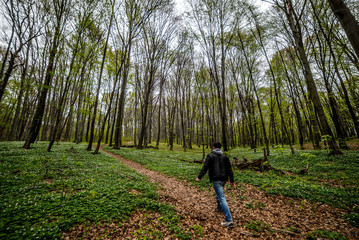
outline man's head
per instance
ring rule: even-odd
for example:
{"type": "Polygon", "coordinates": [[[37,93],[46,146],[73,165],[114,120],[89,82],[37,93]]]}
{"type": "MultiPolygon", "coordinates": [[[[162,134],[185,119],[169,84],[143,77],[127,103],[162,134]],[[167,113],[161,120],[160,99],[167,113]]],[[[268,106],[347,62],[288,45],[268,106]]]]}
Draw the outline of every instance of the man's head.
{"type": "Polygon", "coordinates": [[[213,143],[213,148],[219,148],[220,149],[221,147],[221,143],[220,142],[217,142],[213,143]]]}

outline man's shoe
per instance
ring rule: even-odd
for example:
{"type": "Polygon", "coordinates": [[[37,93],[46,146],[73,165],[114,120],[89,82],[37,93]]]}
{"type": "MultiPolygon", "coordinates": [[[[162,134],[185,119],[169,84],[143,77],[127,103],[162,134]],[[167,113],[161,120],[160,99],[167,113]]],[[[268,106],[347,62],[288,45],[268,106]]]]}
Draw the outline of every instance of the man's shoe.
{"type": "Polygon", "coordinates": [[[233,222],[222,222],[221,225],[226,227],[233,228],[234,227],[233,222]]]}

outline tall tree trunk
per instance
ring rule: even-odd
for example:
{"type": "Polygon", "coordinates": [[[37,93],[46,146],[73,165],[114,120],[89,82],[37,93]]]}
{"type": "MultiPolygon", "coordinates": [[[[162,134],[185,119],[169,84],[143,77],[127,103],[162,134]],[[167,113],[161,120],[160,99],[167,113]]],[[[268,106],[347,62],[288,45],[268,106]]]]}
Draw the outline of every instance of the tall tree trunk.
{"type": "MultiPolygon", "coordinates": [[[[99,97],[100,88],[101,88],[102,77],[104,65],[106,58],[108,42],[112,25],[112,23],[114,15],[114,3],[112,6],[112,11],[106,39],[105,46],[104,45],[102,60],[100,70],[97,87],[96,97],[94,109],[93,116],[91,124],[90,137],[88,145],[86,151],[91,151],[94,138],[95,124],[97,112],[99,97]]],[[[99,149],[103,134],[103,131],[101,131],[100,136],[99,142],[96,149],[95,153],[98,153],[98,149],[99,149]]],[[[104,124],[105,126],[106,119],[104,120],[104,124]]],[[[106,117],[108,116],[106,113],[106,117]]],[[[99,122],[101,119],[100,117],[99,122]]]]}
{"type": "MultiPolygon", "coordinates": [[[[298,88],[294,88],[295,92],[296,90],[296,96],[303,95],[305,101],[306,107],[304,107],[304,105],[300,99],[301,98],[298,99],[302,109],[304,110],[307,109],[308,115],[307,121],[308,129],[311,141],[314,149],[318,150],[322,147],[320,147],[321,133],[319,128],[319,124],[315,115],[315,113],[312,102],[310,100],[310,94],[305,92],[304,87],[301,81],[300,80],[299,71],[296,66],[295,55],[291,52],[293,51],[288,51],[290,58],[292,62],[292,66],[294,67],[294,73],[298,82],[299,88],[302,94],[300,94],[298,88]]],[[[303,111],[304,115],[305,116],[306,116],[305,111],[303,111]]]]}
{"type": "Polygon", "coordinates": [[[322,42],[322,38],[316,30],[315,32],[319,53],[316,51],[314,51],[314,56],[320,69],[321,69],[326,89],[328,93],[328,99],[332,114],[332,118],[336,131],[338,137],[339,147],[342,149],[348,149],[345,140],[346,136],[344,128],[344,124],[340,113],[338,107],[333,90],[332,91],[332,86],[329,82],[329,76],[328,71],[331,71],[330,67],[327,71],[327,63],[330,63],[330,59],[328,60],[326,56],[327,52],[322,42]]]}
{"type": "Polygon", "coordinates": [[[269,143],[266,130],[265,124],[261,107],[260,100],[258,96],[257,90],[254,79],[252,69],[253,69],[253,65],[251,66],[246,52],[244,48],[244,45],[243,40],[240,33],[238,33],[238,36],[242,46],[242,49],[246,63],[249,73],[249,78],[250,78],[253,90],[256,97],[257,103],[258,108],[261,120],[262,128],[264,139],[266,146],[266,152],[268,156],[269,154],[269,143]]]}
{"type": "Polygon", "coordinates": [[[117,83],[117,81],[115,81],[114,86],[114,88],[111,93],[109,101],[109,105],[105,116],[104,117],[103,122],[102,120],[102,125],[99,134],[99,136],[96,148],[94,152],[94,154],[98,154],[100,147],[102,139],[104,135],[106,122],[108,117],[109,117],[111,112],[113,99],[115,90],[117,83]]]}
{"type": "Polygon", "coordinates": [[[15,26],[13,23],[12,27],[11,34],[8,44],[3,60],[2,65],[0,71],[0,80],[2,80],[6,64],[7,60],[8,62],[8,57],[12,43],[12,41],[14,34],[15,30],[15,26]]]}
{"type": "Polygon", "coordinates": [[[16,59],[21,49],[17,50],[19,51],[13,52],[15,53],[10,52],[10,59],[8,67],[4,77],[2,80],[0,87],[0,103],[5,92],[5,89],[11,76],[11,74],[15,67],[16,67],[15,62],[16,59]]]}
{"type": "Polygon", "coordinates": [[[359,25],[357,21],[343,0],[328,0],[328,1],[333,12],[341,24],[351,44],[354,49],[357,56],[359,59],[359,25]]]}
{"type": "Polygon", "coordinates": [[[158,129],[157,134],[156,147],[158,150],[159,146],[161,130],[161,112],[162,102],[162,98],[163,86],[165,78],[162,75],[160,83],[159,101],[158,113],[157,126],[157,131],[158,129]]]}
{"type": "Polygon", "coordinates": [[[77,40],[75,49],[74,49],[70,64],[69,71],[65,81],[65,87],[62,91],[59,101],[58,105],[56,108],[56,116],[55,125],[52,127],[50,137],[50,141],[48,146],[47,151],[50,152],[53,145],[56,140],[57,133],[58,135],[60,131],[60,123],[63,113],[63,107],[65,103],[66,97],[67,94],[71,83],[70,82],[71,77],[73,68],[74,66],[77,53],[78,50],[79,38],[77,40]]]}
{"type": "MultiPolygon", "coordinates": [[[[126,91],[128,79],[130,65],[130,61],[132,45],[132,39],[130,39],[129,42],[129,46],[128,46],[126,55],[127,55],[126,59],[126,63],[124,67],[123,82],[122,80],[120,95],[118,107],[118,112],[116,121],[115,132],[115,140],[114,149],[120,149],[120,148],[122,144],[122,127],[124,115],[124,108],[126,95],[126,91]]],[[[129,36],[133,35],[130,32],[129,36]]]]}
{"type": "Polygon", "coordinates": [[[57,23],[55,29],[55,31],[52,42],[47,69],[46,71],[44,84],[42,86],[40,92],[40,96],[35,112],[29,131],[29,135],[24,144],[23,148],[28,149],[30,148],[30,143],[34,143],[40,131],[41,126],[44,112],[46,103],[46,99],[48,90],[51,86],[51,83],[53,76],[55,68],[55,60],[58,50],[59,42],[61,31],[61,26],[63,15],[65,13],[60,13],[60,17],[57,18],[57,23]]]}
{"type": "Polygon", "coordinates": [[[292,1],[290,0],[285,0],[285,13],[295,41],[295,46],[298,52],[304,68],[304,73],[308,91],[309,91],[311,99],[313,103],[323,130],[324,135],[328,135],[328,144],[332,154],[334,155],[338,154],[342,154],[335,140],[335,138],[331,130],[329,125],[322,105],[320,99],[317,89],[310,66],[305,50],[303,41],[302,36],[302,31],[300,25],[299,20],[293,8],[292,1]]]}
{"type": "Polygon", "coordinates": [[[329,34],[327,34],[323,28],[321,19],[318,15],[316,8],[313,2],[313,0],[310,0],[310,1],[314,15],[315,18],[318,23],[321,34],[322,33],[327,44],[328,45],[330,54],[333,59],[333,64],[335,71],[336,74],[339,80],[343,93],[345,102],[348,108],[350,115],[352,118],[356,132],[358,139],[359,137],[359,123],[351,103],[350,101],[348,92],[341,75],[339,72],[338,65],[336,60],[336,56],[333,49],[332,42],[330,38],[329,34]]]}
{"type": "Polygon", "coordinates": [[[19,94],[17,100],[17,104],[13,122],[11,130],[10,140],[13,140],[17,139],[18,128],[19,126],[20,111],[22,100],[23,94],[25,90],[24,87],[25,89],[26,82],[25,84],[26,78],[26,76],[28,68],[29,58],[30,47],[31,45],[29,41],[29,44],[26,50],[25,63],[25,64],[22,70],[21,80],[21,84],[19,94]]]}
{"type": "Polygon", "coordinates": [[[142,111],[141,127],[138,142],[137,149],[142,149],[144,144],[145,145],[146,145],[146,141],[144,141],[146,133],[148,123],[147,122],[148,114],[149,116],[148,110],[149,106],[149,102],[155,75],[154,77],[155,72],[153,68],[153,62],[150,63],[149,80],[147,81],[146,79],[143,102],[142,111]]]}

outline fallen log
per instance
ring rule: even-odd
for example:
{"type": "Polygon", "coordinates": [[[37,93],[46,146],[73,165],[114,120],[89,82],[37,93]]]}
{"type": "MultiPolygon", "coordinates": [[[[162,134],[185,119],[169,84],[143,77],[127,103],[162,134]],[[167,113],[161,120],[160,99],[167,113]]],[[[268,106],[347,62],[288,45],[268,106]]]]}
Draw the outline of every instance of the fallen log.
{"type": "MultiPolygon", "coordinates": [[[[242,162],[238,157],[233,157],[234,161],[231,162],[231,166],[233,170],[237,170],[235,169],[241,170],[248,169],[256,171],[260,171],[262,172],[271,170],[276,172],[276,173],[281,175],[285,173],[281,170],[273,168],[268,161],[268,160],[265,149],[263,149],[264,151],[264,158],[256,159],[251,161],[247,159],[242,156],[243,160],[242,162]]],[[[180,161],[182,161],[192,163],[199,163],[201,164],[205,162],[205,159],[199,160],[190,160],[180,159],[180,161]]]]}
{"type": "Polygon", "coordinates": [[[281,170],[273,168],[268,161],[263,158],[252,160],[254,161],[250,161],[244,158],[243,161],[239,160],[238,158],[234,158],[234,161],[231,162],[232,169],[235,170],[237,169],[240,170],[250,169],[251,170],[264,172],[265,171],[269,171],[271,170],[276,172],[280,174],[284,174],[285,173],[281,170]]]}
{"type": "Polygon", "coordinates": [[[235,156],[234,161],[231,162],[231,165],[233,170],[237,169],[240,170],[249,169],[251,170],[264,172],[265,171],[269,171],[271,170],[276,172],[276,173],[281,175],[285,173],[281,170],[273,168],[268,161],[266,150],[265,147],[263,150],[264,154],[264,158],[257,159],[250,161],[242,156],[243,160],[244,161],[242,161],[236,157],[235,156]]]}
{"type": "Polygon", "coordinates": [[[121,145],[121,147],[130,148],[135,148],[137,146],[133,145],[121,145]]]}
{"type": "Polygon", "coordinates": [[[205,159],[199,160],[195,160],[191,161],[191,160],[180,159],[180,161],[182,161],[192,163],[201,163],[201,164],[205,162],[205,159]]]}
{"type": "MultiPolygon", "coordinates": [[[[130,148],[135,148],[138,146],[134,145],[121,145],[121,147],[130,148]]],[[[145,149],[146,148],[151,148],[155,149],[157,147],[150,145],[142,147],[145,149]]]]}

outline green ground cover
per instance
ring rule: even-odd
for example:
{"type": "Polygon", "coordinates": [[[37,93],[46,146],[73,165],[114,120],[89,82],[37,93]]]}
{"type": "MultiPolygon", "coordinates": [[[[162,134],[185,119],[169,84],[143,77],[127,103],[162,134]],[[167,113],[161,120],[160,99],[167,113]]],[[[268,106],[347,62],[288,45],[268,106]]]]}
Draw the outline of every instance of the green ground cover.
{"type": "MultiPolygon", "coordinates": [[[[249,170],[239,171],[235,171],[235,182],[242,182],[257,186],[271,194],[281,194],[287,196],[325,203],[348,210],[350,213],[344,217],[354,225],[358,226],[359,220],[359,151],[345,151],[343,156],[329,156],[327,151],[320,151],[296,150],[293,156],[288,149],[278,147],[270,150],[269,162],[273,167],[283,170],[289,174],[279,175],[272,171],[262,173],[249,170]],[[306,167],[308,162],[310,166],[308,175],[300,175],[298,172],[306,167]]],[[[161,144],[159,150],[147,149],[141,150],[126,148],[115,150],[110,147],[104,149],[119,154],[124,157],[145,165],[149,169],[156,170],[189,182],[193,184],[207,189],[211,187],[207,174],[201,183],[194,182],[202,166],[199,164],[180,161],[180,159],[189,160],[198,160],[202,159],[202,149],[197,147],[190,149],[185,153],[178,145],[174,151],[169,151],[167,145],[161,144]]],[[[244,157],[251,160],[263,157],[262,151],[253,152],[253,150],[246,148],[237,148],[229,151],[228,154],[230,158],[237,157],[241,159],[244,157]]],[[[210,149],[206,149],[206,154],[210,152],[210,149]]]]}
{"type": "Polygon", "coordinates": [[[66,231],[76,224],[88,224],[92,222],[115,221],[119,224],[127,219],[137,209],[148,211],[158,211],[162,214],[163,222],[168,222],[177,235],[185,236],[187,234],[179,228],[179,219],[171,207],[159,203],[155,185],[150,183],[146,178],[125,166],[118,160],[103,154],[95,155],[85,150],[86,144],[62,143],[54,146],[52,152],[46,153],[47,142],[40,142],[32,145],[30,150],[21,149],[23,142],[0,142],[0,239],[55,239],[60,237],[62,231],[66,231]]]}

